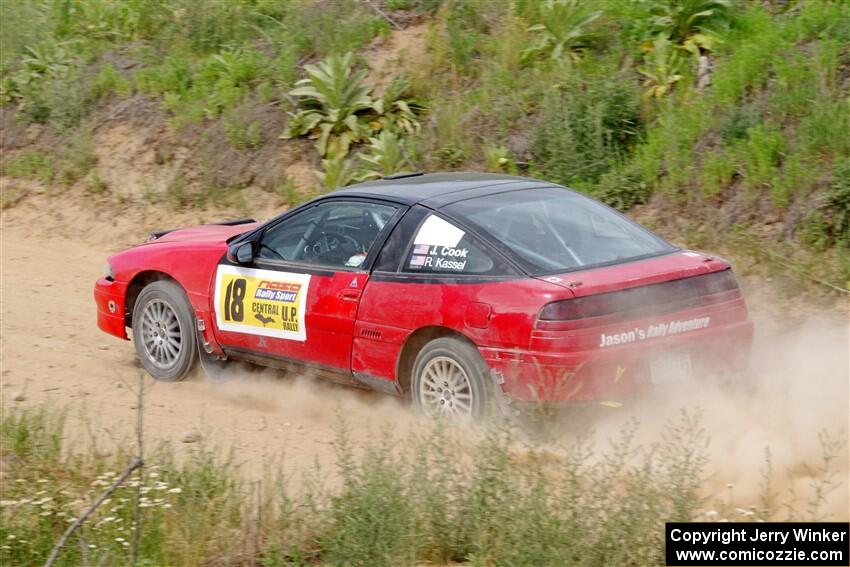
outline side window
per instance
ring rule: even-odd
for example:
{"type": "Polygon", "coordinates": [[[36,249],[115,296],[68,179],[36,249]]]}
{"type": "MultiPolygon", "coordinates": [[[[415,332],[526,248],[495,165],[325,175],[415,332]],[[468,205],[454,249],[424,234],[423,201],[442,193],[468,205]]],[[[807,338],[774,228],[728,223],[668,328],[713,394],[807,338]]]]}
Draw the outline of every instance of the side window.
{"type": "Polygon", "coordinates": [[[260,241],[258,256],[263,259],[289,261],[324,266],[357,268],[364,262],[375,240],[396,211],[395,207],[378,203],[333,201],[321,203],[283,221],[267,230],[260,241]]]}
{"type": "Polygon", "coordinates": [[[510,275],[516,272],[495,253],[488,249],[474,237],[458,227],[438,216],[431,214],[420,225],[413,239],[412,245],[403,263],[403,271],[411,273],[484,275],[510,275]]]}

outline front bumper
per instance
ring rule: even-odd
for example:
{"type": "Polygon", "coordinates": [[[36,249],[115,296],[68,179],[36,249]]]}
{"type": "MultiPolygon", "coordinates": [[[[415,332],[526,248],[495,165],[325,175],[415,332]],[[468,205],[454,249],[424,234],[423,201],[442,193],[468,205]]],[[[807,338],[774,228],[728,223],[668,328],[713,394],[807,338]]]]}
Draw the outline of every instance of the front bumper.
{"type": "Polygon", "coordinates": [[[95,284],[94,295],[97,308],[97,323],[99,328],[105,332],[123,339],[129,340],[126,330],[125,321],[125,306],[126,284],[109,280],[105,278],[99,278],[95,284]]]}
{"type": "Polygon", "coordinates": [[[721,326],[664,338],[598,349],[570,352],[543,352],[527,350],[509,350],[483,347],[479,349],[486,362],[502,381],[502,390],[512,399],[519,402],[544,403],[564,403],[605,401],[626,398],[651,385],[650,364],[652,357],[669,351],[686,351],[690,353],[695,371],[717,373],[741,371],[746,368],[753,337],[753,323],[745,320],[721,326]]]}

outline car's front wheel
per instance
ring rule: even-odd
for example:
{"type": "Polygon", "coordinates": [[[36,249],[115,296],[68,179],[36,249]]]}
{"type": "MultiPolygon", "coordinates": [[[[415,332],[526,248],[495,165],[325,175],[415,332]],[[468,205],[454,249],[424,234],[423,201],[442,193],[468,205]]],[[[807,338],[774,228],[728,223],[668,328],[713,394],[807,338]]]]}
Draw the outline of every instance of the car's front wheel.
{"type": "Polygon", "coordinates": [[[467,342],[453,337],[442,337],[427,343],[418,354],[414,363],[411,384],[411,396],[415,408],[429,417],[434,418],[442,417],[454,420],[477,419],[487,415],[493,396],[492,386],[488,378],[488,369],[476,348],[467,342]]]}
{"type": "Polygon", "coordinates": [[[184,379],[191,369],[197,357],[196,339],[194,331],[192,311],[182,289],[173,282],[161,280],[150,284],[143,289],[137,299],[133,310],[132,323],[134,345],[138,356],[145,370],[158,380],[165,381],[176,381],[184,379]]]}

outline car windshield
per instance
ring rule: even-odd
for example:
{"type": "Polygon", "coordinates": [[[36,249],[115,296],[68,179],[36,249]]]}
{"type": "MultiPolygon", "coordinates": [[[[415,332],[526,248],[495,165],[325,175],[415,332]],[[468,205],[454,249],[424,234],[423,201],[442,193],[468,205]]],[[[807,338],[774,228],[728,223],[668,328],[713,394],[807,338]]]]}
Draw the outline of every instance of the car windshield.
{"type": "Polygon", "coordinates": [[[598,202],[564,188],[546,187],[508,192],[464,200],[445,207],[445,212],[482,230],[533,274],[555,273],[664,253],[674,250],[672,246],[635,223],[598,202]]]}

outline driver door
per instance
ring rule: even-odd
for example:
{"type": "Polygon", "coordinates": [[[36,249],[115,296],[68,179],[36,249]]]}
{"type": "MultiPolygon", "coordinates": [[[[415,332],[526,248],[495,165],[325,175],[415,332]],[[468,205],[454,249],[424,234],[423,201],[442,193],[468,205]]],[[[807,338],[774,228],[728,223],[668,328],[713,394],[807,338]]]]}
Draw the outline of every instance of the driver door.
{"type": "Polygon", "coordinates": [[[355,319],[362,291],[368,279],[370,266],[379,246],[402,212],[398,206],[378,201],[333,199],[323,201],[287,217],[267,228],[258,240],[253,266],[234,266],[225,261],[219,266],[215,283],[216,319],[221,344],[232,356],[255,357],[259,355],[276,359],[304,362],[326,368],[349,372],[355,319]]]}

